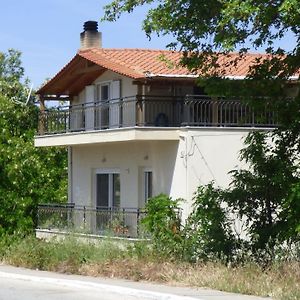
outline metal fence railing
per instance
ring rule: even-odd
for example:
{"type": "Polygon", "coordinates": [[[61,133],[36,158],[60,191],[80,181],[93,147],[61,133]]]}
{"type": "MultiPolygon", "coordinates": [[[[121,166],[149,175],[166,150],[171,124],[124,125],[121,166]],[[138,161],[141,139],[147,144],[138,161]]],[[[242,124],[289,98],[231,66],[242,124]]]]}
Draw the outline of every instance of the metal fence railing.
{"type": "Polygon", "coordinates": [[[93,102],[48,109],[39,113],[39,135],[82,131],[101,130],[117,128],[138,126],[143,127],[147,126],[166,127],[193,126],[252,127],[275,127],[277,124],[276,114],[270,111],[266,105],[264,110],[257,113],[247,104],[236,99],[216,98],[211,98],[207,96],[191,95],[184,97],[158,96],[136,96],[113,99],[103,102],[93,102]]]}
{"type": "Polygon", "coordinates": [[[72,232],[77,233],[85,233],[99,235],[123,237],[141,238],[147,236],[141,225],[141,221],[145,214],[143,210],[136,208],[122,208],[100,207],[93,208],[86,206],[76,206],[73,204],[41,204],[38,206],[37,221],[37,229],[43,229],[72,232]]]}
{"type": "Polygon", "coordinates": [[[248,104],[236,99],[228,99],[222,97],[213,99],[209,97],[205,96],[190,95],[185,98],[184,105],[184,115],[182,119],[182,124],[190,126],[211,126],[234,127],[267,127],[272,128],[278,125],[276,114],[269,109],[267,105],[259,112],[255,112],[248,104]]]}

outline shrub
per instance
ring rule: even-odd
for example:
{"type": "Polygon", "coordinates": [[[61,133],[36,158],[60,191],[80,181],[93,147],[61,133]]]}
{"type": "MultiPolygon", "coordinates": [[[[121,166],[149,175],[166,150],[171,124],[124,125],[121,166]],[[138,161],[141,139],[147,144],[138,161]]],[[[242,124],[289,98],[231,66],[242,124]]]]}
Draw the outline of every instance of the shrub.
{"type": "Polygon", "coordinates": [[[241,160],[247,163],[248,168],[233,170],[231,171],[232,181],[229,188],[223,194],[225,200],[228,206],[241,218],[245,219],[245,229],[247,233],[251,247],[254,252],[273,248],[278,241],[282,243],[290,241],[295,241],[299,240],[299,234],[298,230],[299,222],[299,199],[300,195],[299,188],[300,177],[299,160],[299,150],[295,151],[299,144],[299,129],[294,133],[286,131],[276,130],[268,132],[262,131],[256,131],[249,133],[245,140],[245,148],[241,150],[240,155],[241,160]]]}
{"type": "Polygon", "coordinates": [[[163,194],[157,196],[149,199],[146,205],[146,209],[147,213],[145,217],[142,221],[142,223],[146,230],[151,234],[153,241],[154,247],[158,254],[166,257],[178,256],[176,255],[180,254],[182,241],[181,229],[180,210],[179,205],[180,199],[174,200],[170,197],[163,194]]]}
{"type": "Polygon", "coordinates": [[[235,244],[235,240],[231,229],[227,211],[222,205],[222,194],[221,190],[214,188],[212,182],[206,186],[200,186],[197,191],[194,197],[193,210],[187,220],[184,231],[185,233],[185,240],[184,255],[187,260],[195,261],[200,259],[229,257],[232,253],[235,244]]]}

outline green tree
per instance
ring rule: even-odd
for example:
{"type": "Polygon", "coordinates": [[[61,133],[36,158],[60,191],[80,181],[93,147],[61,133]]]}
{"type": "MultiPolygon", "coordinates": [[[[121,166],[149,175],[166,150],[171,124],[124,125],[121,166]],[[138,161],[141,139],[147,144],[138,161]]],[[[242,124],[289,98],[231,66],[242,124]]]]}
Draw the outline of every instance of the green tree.
{"type": "Polygon", "coordinates": [[[234,255],[235,245],[235,239],[232,230],[228,212],[226,208],[221,206],[224,204],[223,191],[213,186],[213,182],[205,186],[199,186],[194,197],[193,209],[186,222],[184,229],[184,255],[185,259],[193,261],[212,258],[213,259],[230,259],[234,255]]]}
{"type": "Polygon", "coordinates": [[[13,49],[10,49],[5,53],[0,52],[0,95],[4,96],[12,100],[15,100],[25,102],[28,91],[28,86],[29,80],[25,79],[23,83],[22,80],[24,77],[24,69],[22,65],[21,58],[21,52],[13,49]]]}
{"type": "MultiPolygon", "coordinates": [[[[296,72],[300,66],[299,57],[300,3],[296,0],[283,0],[277,1],[255,0],[164,0],[115,0],[105,7],[105,13],[104,20],[115,21],[125,12],[131,12],[138,6],[150,4],[147,16],[143,23],[143,28],[149,37],[153,34],[164,35],[169,34],[174,37],[174,41],[167,46],[177,48],[184,52],[182,63],[191,69],[201,70],[204,75],[209,71],[209,75],[212,76],[212,68],[218,75],[222,74],[222,70],[218,69],[217,59],[219,55],[238,49],[241,56],[249,50],[249,44],[252,48],[259,49],[263,48],[266,52],[279,55],[271,60],[267,59],[262,67],[262,61],[257,62],[258,68],[253,68],[251,74],[265,72],[264,68],[268,69],[270,78],[273,74],[279,75],[278,69],[284,70],[280,77],[285,79],[296,72]],[[295,47],[289,52],[287,57],[282,56],[285,52],[276,42],[289,33],[295,37],[295,47]]],[[[234,56],[232,64],[237,60],[234,56]]]]}
{"type": "Polygon", "coordinates": [[[253,108],[262,111],[268,108],[278,112],[278,123],[289,126],[291,120],[295,120],[295,113],[299,107],[299,83],[291,80],[291,76],[297,74],[300,67],[300,41],[299,37],[300,27],[300,5],[298,0],[267,1],[263,0],[160,0],[115,0],[105,7],[105,14],[103,20],[115,21],[125,12],[132,12],[137,6],[149,5],[148,13],[143,23],[143,29],[150,38],[152,34],[163,35],[169,34],[174,37],[174,41],[167,46],[172,49],[179,49],[183,53],[181,64],[193,71],[197,71],[201,76],[198,84],[204,85],[208,93],[221,96],[230,95],[237,96],[251,104],[253,108]],[[224,68],[219,64],[223,61],[220,57],[227,56],[226,67],[235,66],[238,60],[242,60],[250,48],[265,51],[270,55],[257,58],[249,70],[245,80],[231,80],[224,77],[224,68]],[[287,33],[291,36],[290,50],[285,50],[281,48],[279,42],[287,33]],[[294,101],[285,101],[290,96],[286,90],[293,90],[294,101]],[[232,55],[232,51],[237,51],[238,55],[232,55]]]}
{"type": "Polygon", "coordinates": [[[291,80],[294,75],[298,76],[300,67],[300,2],[296,0],[210,0],[115,0],[106,6],[104,20],[115,21],[125,12],[131,12],[138,6],[149,5],[148,13],[143,23],[143,28],[149,37],[153,34],[164,35],[169,34],[174,37],[174,41],[168,45],[169,48],[181,50],[183,54],[180,64],[200,73],[199,84],[204,85],[208,94],[221,95],[234,95],[249,103],[253,109],[263,114],[266,108],[273,111],[279,125],[277,129],[270,132],[250,133],[246,141],[246,146],[240,157],[248,162],[249,169],[232,171],[233,182],[226,194],[226,201],[239,214],[248,218],[249,231],[255,247],[265,247],[271,239],[298,239],[300,226],[299,218],[300,186],[299,170],[300,120],[300,112],[299,80],[291,80]],[[265,51],[268,55],[262,56],[250,67],[245,80],[230,80],[224,78],[224,68],[220,67],[220,57],[226,55],[228,61],[227,66],[234,66],[238,60],[242,60],[250,49],[265,51]],[[284,50],[278,42],[286,35],[290,36],[290,50],[284,50]],[[237,51],[238,55],[232,55],[232,51],[237,51]]]}
{"type": "Polygon", "coordinates": [[[300,209],[294,210],[293,206],[299,206],[299,196],[297,193],[297,187],[299,187],[299,167],[295,160],[299,160],[299,152],[287,147],[286,136],[275,136],[278,138],[270,141],[270,137],[274,138],[274,134],[267,134],[260,132],[254,132],[245,139],[246,146],[241,152],[241,157],[250,165],[250,169],[235,170],[231,171],[233,178],[230,188],[222,194],[223,199],[231,209],[246,221],[246,226],[253,249],[262,249],[267,246],[272,247],[278,241],[294,241],[300,238],[296,228],[300,225],[298,214],[300,209]]]}
{"type": "Polygon", "coordinates": [[[38,123],[38,108],[31,102],[27,106],[20,104],[26,101],[28,92],[26,84],[21,82],[24,72],[20,58],[20,53],[10,49],[7,53],[0,53],[0,85],[1,89],[0,96],[0,207],[0,234],[32,230],[34,225],[37,204],[44,202],[58,202],[66,200],[66,149],[39,149],[34,147],[33,139],[38,123]]]}

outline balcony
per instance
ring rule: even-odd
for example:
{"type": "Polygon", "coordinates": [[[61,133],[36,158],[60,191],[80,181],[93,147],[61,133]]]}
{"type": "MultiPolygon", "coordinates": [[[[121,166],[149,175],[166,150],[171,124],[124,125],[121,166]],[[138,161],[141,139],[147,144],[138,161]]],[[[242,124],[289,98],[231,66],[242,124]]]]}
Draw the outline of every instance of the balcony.
{"type": "Polygon", "coordinates": [[[128,238],[144,238],[146,235],[141,225],[141,219],[145,216],[145,212],[137,208],[123,208],[101,207],[76,206],[73,204],[40,204],[38,207],[37,222],[37,230],[58,233],[70,233],[91,234],[97,236],[104,236],[128,238]]]}
{"type": "Polygon", "coordinates": [[[248,105],[236,99],[212,98],[205,96],[193,96],[179,97],[145,96],[135,96],[118,99],[113,99],[106,102],[93,102],[48,109],[40,112],[39,119],[39,127],[38,136],[81,132],[98,131],[102,131],[110,129],[141,127],[173,128],[186,126],[205,127],[266,127],[268,128],[276,126],[276,119],[275,114],[266,109],[264,113],[254,113],[248,105]]]}
{"type": "Polygon", "coordinates": [[[182,97],[142,96],[127,97],[119,99],[115,99],[105,102],[93,102],[48,109],[39,113],[39,131],[35,138],[35,147],[88,145],[102,143],[138,141],[179,141],[181,129],[186,127],[201,128],[238,128],[244,130],[255,127],[264,128],[271,128],[276,126],[276,115],[265,108],[265,112],[259,114],[252,111],[248,105],[236,99],[212,98],[205,96],[192,96],[182,97]]]}

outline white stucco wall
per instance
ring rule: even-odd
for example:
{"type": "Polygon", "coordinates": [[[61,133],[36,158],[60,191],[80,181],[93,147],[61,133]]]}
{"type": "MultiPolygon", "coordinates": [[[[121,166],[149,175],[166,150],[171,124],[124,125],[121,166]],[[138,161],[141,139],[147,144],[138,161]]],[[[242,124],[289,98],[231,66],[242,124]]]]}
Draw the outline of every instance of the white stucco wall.
{"type": "MultiPolygon", "coordinates": [[[[92,85],[96,85],[102,83],[112,82],[113,81],[120,80],[121,84],[121,97],[126,97],[135,96],[137,93],[137,86],[133,84],[132,83],[132,79],[121,75],[109,70],[107,70],[92,83],[92,85]]],[[[86,102],[85,95],[85,89],[83,89],[78,95],[73,97],[71,104],[74,105],[81,104],[86,102]]],[[[93,101],[94,100],[90,100],[89,102],[93,101]]]]}
{"type": "MultiPolygon", "coordinates": [[[[213,181],[221,187],[226,187],[230,183],[229,171],[242,165],[238,158],[239,151],[243,146],[243,138],[248,134],[248,129],[230,128],[220,128],[201,127],[197,128],[174,128],[174,132],[180,135],[179,140],[170,140],[158,139],[153,133],[153,140],[123,139],[114,138],[110,140],[103,137],[97,140],[89,139],[87,144],[78,145],[79,141],[74,134],[75,141],[72,147],[71,193],[73,202],[79,205],[96,206],[95,188],[96,170],[116,170],[120,173],[121,189],[121,207],[143,207],[143,170],[150,169],[153,173],[153,195],[164,193],[168,194],[175,198],[182,198],[187,201],[183,204],[184,216],[188,214],[191,208],[192,199],[197,187],[213,181]]],[[[138,93],[137,85],[132,84],[134,80],[111,71],[107,70],[93,82],[93,85],[120,80],[121,84],[121,97],[131,97],[138,93]]],[[[152,86],[145,86],[142,91],[147,95],[181,95],[193,93],[192,84],[180,85],[173,83],[164,83],[160,84],[156,83],[152,86]]],[[[123,103],[123,121],[128,125],[135,125],[135,103],[123,103]]],[[[74,100],[78,103],[85,103],[87,90],[83,90],[74,100]]],[[[107,132],[106,136],[114,135],[121,137],[117,130],[111,133],[107,132]]],[[[159,111],[168,114],[162,105],[159,111]]]]}
{"type": "Polygon", "coordinates": [[[242,129],[224,128],[198,128],[194,129],[181,129],[180,139],[170,194],[174,198],[182,198],[188,201],[182,204],[183,210],[183,217],[187,216],[191,210],[191,205],[194,194],[198,186],[207,184],[213,180],[217,186],[223,187],[227,187],[231,180],[228,172],[233,169],[243,167],[245,163],[239,160],[239,152],[243,147],[243,141],[249,130],[242,129]]]}
{"type": "Polygon", "coordinates": [[[72,146],[72,176],[73,180],[72,189],[73,201],[77,204],[82,205],[95,206],[95,173],[97,169],[110,169],[119,170],[121,185],[121,207],[138,207],[142,206],[143,189],[142,184],[142,171],[145,167],[153,171],[153,194],[164,193],[168,194],[175,198],[183,198],[187,200],[183,205],[184,211],[184,216],[189,213],[194,193],[199,185],[215,181],[217,185],[224,187],[230,182],[229,171],[242,165],[238,158],[238,152],[243,146],[243,139],[247,133],[245,129],[222,128],[210,128],[186,129],[182,128],[180,132],[180,141],[138,141],[106,143],[82,146],[72,146]]]}
{"type": "Polygon", "coordinates": [[[137,86],[132,84],[132,79],[121,75],[116,73],[109,70],[107,70],[100,76],[95,80],[93,84],[98,84],[102,82],[110,81],[121,80],[121,97],[126,97],[135,96],[137,93],[137,86]]]}
{"type": "Polygon", "coordinates": [[[157,194],[161,192],[169,194],[172,182],[173,171],[177,153],[177,147],[178,143],[175,141],[147,141],[143,142],[129,142],[101,144],[90,146],[72,146],[72,176],[73,180],[72,189],[73,202],[79,205],[95,206],[95,175],[97,169],[110,170],[117,170],[120,172],[121,190],[121,207],[136,207],[141,206],[142,188],[139,184],[142,175],[141,172],[144,168],[150,169],[154,172],[153,185],[154,190],[152,194],[157,194]]]}

